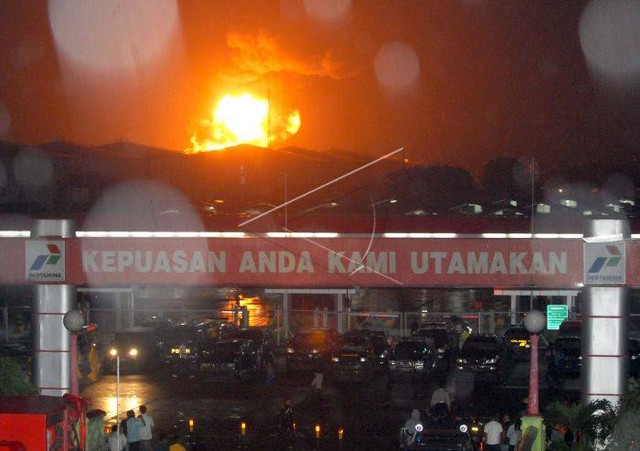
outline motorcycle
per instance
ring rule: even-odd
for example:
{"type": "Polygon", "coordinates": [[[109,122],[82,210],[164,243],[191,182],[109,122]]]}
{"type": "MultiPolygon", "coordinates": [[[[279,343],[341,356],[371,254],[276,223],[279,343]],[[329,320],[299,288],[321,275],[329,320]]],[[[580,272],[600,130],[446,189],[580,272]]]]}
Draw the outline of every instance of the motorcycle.
{"type": "Polygon", "coordinates": [[[464,418],[457,424],[461,431],[463,427],[467,430],[463,432],[469,436],[476,450],[483,450],[484,426],[489,420],[488,418],[476,417],[470,417],[468,418],[464,418]]]}
{"type": "Polygon", "coordinates": [[[424,434],[424,427],[422,423],[417,423],[412,428],[408,428],[402,427],[400,433],[400,445],[402,449],[419,449],[424,446],[426,442],[424,434]]]}

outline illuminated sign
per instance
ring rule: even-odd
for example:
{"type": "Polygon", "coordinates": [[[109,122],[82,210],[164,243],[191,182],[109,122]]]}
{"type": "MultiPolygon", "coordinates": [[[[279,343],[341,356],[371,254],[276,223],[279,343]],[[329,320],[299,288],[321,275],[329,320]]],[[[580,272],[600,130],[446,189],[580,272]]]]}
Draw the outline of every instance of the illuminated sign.
{"type": "Polygon", "coordinates": [[[568,318],[568,305],[547,305],[547,330],[559,330],[561,323],[568,318]]]}

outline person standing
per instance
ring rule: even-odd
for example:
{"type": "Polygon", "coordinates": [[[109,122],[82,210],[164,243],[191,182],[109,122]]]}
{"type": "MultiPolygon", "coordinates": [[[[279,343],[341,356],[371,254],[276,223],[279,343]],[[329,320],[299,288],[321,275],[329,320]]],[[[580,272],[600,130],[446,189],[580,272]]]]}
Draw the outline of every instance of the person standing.
{"type": "Polygon", "coordinates": [[[123,451],[126,447],[127,443],[127,439],[124,433],[118,432],[118,425],[111,425],[111,432],[108,439],[107,445],[109,451],[123,451]]]}
{"type": "Polygon", "coordinates": [[[128,410],[127,413],[126,427],[127,433],[128,451],[140,451],[139,431],[140,429],[141,423],[140,419],[136,418],[134,410],[128,410]]]}
{"type": "Polygon", "coordinates": [[[314,370],[313,368],[314,376],[311,382],[311,386],[315,392],[319,392],[322,388],[323,381],[324,377],[324,369],[325,363],[322,358],[318,358],[314,365],[314,370]]]}
{"type": "Polygon", "coordinates": [[[522,435],[520,425],[520,421],[521,420],[517,419],[511,423],[508,427],[506,432],[506,436],[508,441],[508,451],[515,451],[517,448],[522,438],[522,435]]]}
{"type": "Polygon", "coordinates": [[[433,391],[430,404],[430,409],[432,409],[439,404],[443,404],[446,405],[446,410],[448,413],[451,409],[451,397],[447,389],[441,386],[439,386],[433,391]]]}
{"type": "Polygon", "coordinates": [[[498,416],[496,414],[484,427],[485,451],[501,451],[501,444],[503,440],[504,432],[503,425],[497,420],[498,416]]]}
{"type": "Polygon", "coordinates": [[[280,449],[290,449],[294,442],[296,433],[296,422],[292,406],[292,402],[290,398],[285,398],[279,414],[280,424],[280,449]]]}
{"type": "Polygon", "coordinates": [[[420,413],[418,409],[413,409],[410,418],[406,421],[401,430],[402,441],[401,445],[402,449],[409,449],[413,445],[417,438],[418,433],[419,433],[423,430],[417,426],[422,424],[420,413]]]}
{"type": "Polygon", "coordinates": [[[141,405],[139,408],[140,413],[139,417],[138,417],[141,423],[139,430],[140,451],[152,451],[152,430],[155,425],[153,417],[147,413],[147,409],[146,405],[141,405]]]}

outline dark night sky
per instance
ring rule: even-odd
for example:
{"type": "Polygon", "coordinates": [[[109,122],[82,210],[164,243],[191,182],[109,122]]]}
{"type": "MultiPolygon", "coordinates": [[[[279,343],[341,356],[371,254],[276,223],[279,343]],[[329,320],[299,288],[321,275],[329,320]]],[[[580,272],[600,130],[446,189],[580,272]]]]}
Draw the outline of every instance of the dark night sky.
{"type": "Polygon", "coordinates": [[[387,0],[172,0],[142,1],[90,0],[0,1],[0,139],[34,144],[61,138],[81,144],[98,145],[122,139],[156,147],[184,150],[198,121],[207,116],[214,101],[225,93],[243,91],[270,98],[275,110],[299,109],[303,124],[298,134],[273,146],[297,146],[317,150],[333,148],[362,152],[377,156],[404,145],[408,157],[417,163],[454,165],[477,171],[485,162],[497,156],[536,157],[545,163],[581,161],[605,154],[634,154],[638,149],[638,101],[640,65],[640,2],[629,0],[387,0]]]}

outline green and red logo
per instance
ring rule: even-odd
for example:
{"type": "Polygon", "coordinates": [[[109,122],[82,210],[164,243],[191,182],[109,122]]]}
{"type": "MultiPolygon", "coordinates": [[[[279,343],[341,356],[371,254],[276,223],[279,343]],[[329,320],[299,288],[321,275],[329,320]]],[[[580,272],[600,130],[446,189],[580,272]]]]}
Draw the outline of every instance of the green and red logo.
{"type": "Polygon", "coordinates": [[[31,271],[39,271],[46,265],[50,266],[55,265],[59,262],[62,256],[62,252],[56,244],[47,244],[48,254],[42,254],[38,255],[33,263],[30,268],[31,271]]]}

